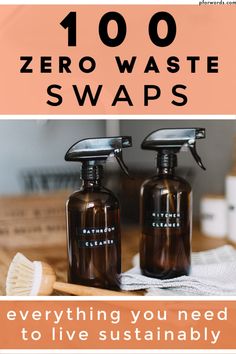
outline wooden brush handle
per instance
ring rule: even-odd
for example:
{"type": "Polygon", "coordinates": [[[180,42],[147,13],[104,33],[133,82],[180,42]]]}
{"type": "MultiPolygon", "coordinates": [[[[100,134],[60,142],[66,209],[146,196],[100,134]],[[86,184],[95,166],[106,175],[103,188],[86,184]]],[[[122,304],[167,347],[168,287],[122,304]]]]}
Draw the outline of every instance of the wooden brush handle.
{"type": "Polygon", "coordinates": [[[85,286],[81,285],[58,282],[53,283],[53,289],[62,292],[73,295],[86,296],[137,296],[137,294],[136,293],[120,291],[115,291],[104,289],[85,286]]]}

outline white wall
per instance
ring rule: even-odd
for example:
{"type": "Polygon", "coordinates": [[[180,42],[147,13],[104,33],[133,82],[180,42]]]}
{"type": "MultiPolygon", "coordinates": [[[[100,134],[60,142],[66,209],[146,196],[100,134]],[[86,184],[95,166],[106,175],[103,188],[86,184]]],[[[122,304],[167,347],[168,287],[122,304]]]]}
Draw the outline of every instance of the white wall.
{"type": "Polygon", "coordinates": [[[74,143],[83,138],[88,137],[105,136],[105,120],[69,120],[57,120],[44,121],[30,120],[0,120],[0,194],[13,194],[22,192],[20,180],[20,175],[25,169],[45,167],[52,167],[69,166],[70,164],[64,161],[64,156],[69,147],[74,143]]]}

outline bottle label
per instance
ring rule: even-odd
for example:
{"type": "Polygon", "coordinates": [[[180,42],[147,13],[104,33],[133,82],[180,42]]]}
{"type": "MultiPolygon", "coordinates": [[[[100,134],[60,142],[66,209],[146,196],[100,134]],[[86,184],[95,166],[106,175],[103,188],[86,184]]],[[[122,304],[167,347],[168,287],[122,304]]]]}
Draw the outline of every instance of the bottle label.
{"type": "Polygon", "coordinates": [[[78,234],[78,247],[81,248],[93,248],[104,247],[117,244],[116,243],[116,237],[117,239],[116,228],[114,226],[103,228],[83,228],[79,229],[78,234]]]}
{"type": "Polygon", "coordinates": [[[167,228],[180,228],[181,226],[181,214],[177,212],[175,213],[164,211],[160,212],[150,212],[147,214],[146,221],[146,226],[156,228],[162,229],[167,228]]]}

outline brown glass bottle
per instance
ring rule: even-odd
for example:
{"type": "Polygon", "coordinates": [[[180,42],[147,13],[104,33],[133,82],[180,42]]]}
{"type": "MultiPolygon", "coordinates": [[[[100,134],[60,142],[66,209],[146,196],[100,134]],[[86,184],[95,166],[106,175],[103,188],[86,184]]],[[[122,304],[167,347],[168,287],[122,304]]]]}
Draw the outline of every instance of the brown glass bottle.
{"type": "MultiPolygon", "coordinates": [[[[113,289],[119,289],[119,281],[121,270],[121,251],[120,228],[120,222],[119,203],[115,196],[107,189],[101,186],[100,172],[95,179],[84,180],[81,190],[71,195],[67,203],[68,246],[69,266],[68,277],[70,283],[77,283],[89,286],[113,289]]],[[[101,168],[101,166],[96,166],[93,168],[101,168]]]]}
{"type": "Polygon", "coordinates": [[[192,199],[191,187],[188,182],[174,174],[174,166],[170,167],[160,167],[158,175],[145,182],[141,189],[141,213],[142,233],[140,245],[140,264],[141,270],[144,275],[161,279],[165,279],[172,278],[188,274],[191,260],[191,252],[192,204],[191,197],[192,199]]]}

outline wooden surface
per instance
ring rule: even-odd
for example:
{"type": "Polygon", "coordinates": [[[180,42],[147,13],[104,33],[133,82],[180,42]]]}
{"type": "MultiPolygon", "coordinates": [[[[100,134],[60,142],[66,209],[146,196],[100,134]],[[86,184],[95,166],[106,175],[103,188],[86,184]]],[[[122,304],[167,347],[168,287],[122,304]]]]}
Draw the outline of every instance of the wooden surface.
{"type": "MultiPolygon", "coordinates": [[[[66,235],[63,241],[55,246],[45,245],[42,243],[40,247],[32,247],[29,240],[28,247],[23,247],[17,246],[17,248],[9,248],[2,246],[0,252],[1,277],[0,286],[0,294],[5,295],[5,281],[8,267],[12,258],[16,252],[22,252],[27,257],[32,260],[36,260],[45,261],[52,265],[57,273],[57,277],[59,281],[66,281],[67,264],[66,245],[66,235]]],[[[123,226],[122,231],[122,267],[124,271],[132,267],[132,257],[138,252],[140,231],[138,226],[123,226]]],[[[205,237],[198,231],[198,228],[194,227],[193,234],[192,247],[193,251],[200,251],[218,247],[227,243],[226,239],[217,239],[205,237]]]]}
{"type": "Polygon", "coordinates": [[[60,246],[65,238],[66,226],[65,209],[65,205],[69,192],[67,191],[61,191],[57,193],[36,194],[13,196],[0,196],[0,248],[5,247],[8,249],[29,248],[29,247],[40,248],[44,245],[51,247],[59,245],[60,246]]]}

